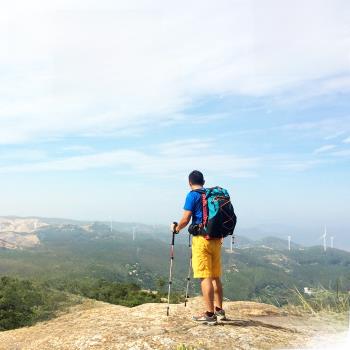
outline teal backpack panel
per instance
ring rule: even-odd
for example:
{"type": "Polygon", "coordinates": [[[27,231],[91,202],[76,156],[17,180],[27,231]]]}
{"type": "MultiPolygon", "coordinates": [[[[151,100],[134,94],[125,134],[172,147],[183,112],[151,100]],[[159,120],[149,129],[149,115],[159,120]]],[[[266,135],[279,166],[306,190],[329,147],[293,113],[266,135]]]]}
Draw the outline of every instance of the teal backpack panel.
{"type": "Polygon", "coordinates": [[[237,220],[231,201],[230,196],[227,190],[220,187],[214,187],[195,191],[201,194],[205,194],[205,200],[202,199],[203,209],[203,222],[200,228],[200,234],[213,238],[222,238],[233,234],[237,220]]]}

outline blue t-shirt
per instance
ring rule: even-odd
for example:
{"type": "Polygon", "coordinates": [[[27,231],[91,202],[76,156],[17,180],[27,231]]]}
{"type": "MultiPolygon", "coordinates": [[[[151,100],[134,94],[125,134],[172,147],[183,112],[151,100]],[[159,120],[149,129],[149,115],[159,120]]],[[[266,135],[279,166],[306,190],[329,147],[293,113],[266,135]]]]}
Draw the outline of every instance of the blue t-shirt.
{"type": "Polygon", "coordinates": [[[192,212],[192,224],[198,224],[202,223],[203,213],[201,194],[195,191],[192,191],[187,194],[185,203],[184,208],[184,210],[187,210],[192,212]]]}

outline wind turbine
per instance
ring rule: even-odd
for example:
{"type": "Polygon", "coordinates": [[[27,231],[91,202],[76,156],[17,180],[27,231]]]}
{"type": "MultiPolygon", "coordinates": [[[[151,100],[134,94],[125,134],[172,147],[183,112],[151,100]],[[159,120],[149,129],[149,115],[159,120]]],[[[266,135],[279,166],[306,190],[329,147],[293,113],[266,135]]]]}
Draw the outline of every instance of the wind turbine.
{"type": "Polygon", "coordinates": [[[233,235],[231,235],[230,250],[231,253],[233,253],[233,247],[234,239],[233,235]]]}
{"type": "Polygon", "coordinates": [[[289,234],[288,239],[288,249],[290,252],[291,248],[291,237],[289,234]]]}
{"type": "Polygon", "coordinates": [[[324,253],[325,251],[326,253],[327,247],[326,241],[327,233],[327,229],[325,225],[325,229],[324,233],[320,238],[324,239],[323,240],[324,253]]]}
{"type": "Polygon", "coordinates": [[[111,218],[110,223],[110,230],[112,233],[113,229],[113,223],[111,218]]]}
{"type": "Polygon", "coordinates": [[[135,233],[136,229],[137,228],[133,227],[133,233],[132,231],[133,241],[135,241],[135,233]]]}

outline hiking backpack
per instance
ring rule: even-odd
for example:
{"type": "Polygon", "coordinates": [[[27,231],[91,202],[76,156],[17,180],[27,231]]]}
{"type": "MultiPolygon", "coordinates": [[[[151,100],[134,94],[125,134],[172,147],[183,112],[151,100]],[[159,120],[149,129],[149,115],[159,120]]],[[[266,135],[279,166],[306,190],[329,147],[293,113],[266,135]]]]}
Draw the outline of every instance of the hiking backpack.
{"type": "Polygon", "coordinates": [[[233,234],[237,220],[232,203],[231,202],[229,194],[227,190],[217,186],[212,188],[196,190],[201,196],[203,211],[203,219],[202,223],[196,233],[212,238],[223,238],[233,234]]]}

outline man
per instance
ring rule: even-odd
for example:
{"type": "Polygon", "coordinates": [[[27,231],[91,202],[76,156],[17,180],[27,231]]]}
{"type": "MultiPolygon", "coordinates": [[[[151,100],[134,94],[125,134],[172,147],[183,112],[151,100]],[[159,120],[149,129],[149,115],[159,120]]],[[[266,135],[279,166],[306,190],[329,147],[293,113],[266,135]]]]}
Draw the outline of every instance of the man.
{"type": "MultiPolygon", "coordinates": [[[[194,277],[201,279],[201,288],[206,310],[202,315],[193,317],[193,321],[202,322],[211,325],[217,324],[217,319],[221,320],[225,319],[225,313],[222,307],[223,295],[223,290],[221,280],[221,253],[222,239],[218,238],[213,239],[202,235],[194,235],[192,241],[192,262],[194,277]]],[[[184,207],[184,212],[182,217],[175,229],[176,233],[178,233],[187,226],[192,218],[192,225],[197,225],[202,224],[203,216],[203,208],[201,194],[199,190],[203,189],[205,182],[203,174],[199,171],[195,170],[189,174],[189,183],[191,190],[187,195],[184,207]]],[[[172,225],[172,230],[175,228],[172,225]]]]}

